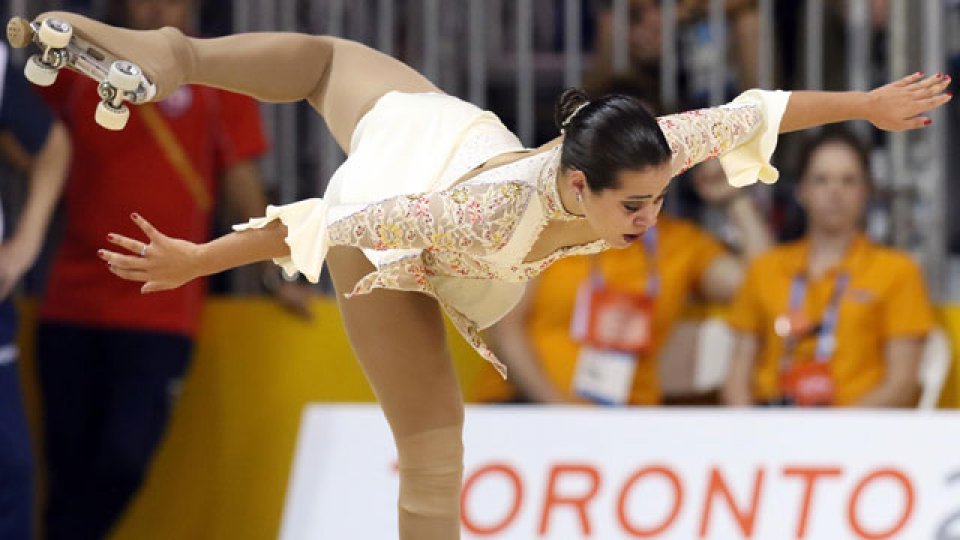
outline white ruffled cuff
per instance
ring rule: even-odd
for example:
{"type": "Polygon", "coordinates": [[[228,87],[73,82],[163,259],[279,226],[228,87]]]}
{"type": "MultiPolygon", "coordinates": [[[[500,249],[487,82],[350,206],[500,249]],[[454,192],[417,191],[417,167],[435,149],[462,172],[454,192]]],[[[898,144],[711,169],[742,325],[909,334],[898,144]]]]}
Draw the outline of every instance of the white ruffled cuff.
{"type": "Polygon", "coordinates": [[[250,219],[247,223],[234,225],[233,230],[239,231],[262,228],[278,218],[288,229],[285,241],[290,249],[290,256],[281,258],[273,259],[274,263],[280,266],[287,275],[291,277],[301,272],[312,284],[318,281],[329,246],[327,231],[327,213],[330,205],[320,198],[313,198],[281,206],[268,205],[264,217],[250,219]]]}
{"type": "Polygon", "coordinates": [[[781,91],[767,91],[755,89],[742,93],[732,103],[756,103],[762,108],[763,124],[758,127],[753,138],[718,158],[730,184],[736,187],[741,187],[755,183],[758,179],[765,183],[775,183],[779,177],[779,171],[769,163],[777,144],[780,123],[790,97],[791,92],[781,91]]]}

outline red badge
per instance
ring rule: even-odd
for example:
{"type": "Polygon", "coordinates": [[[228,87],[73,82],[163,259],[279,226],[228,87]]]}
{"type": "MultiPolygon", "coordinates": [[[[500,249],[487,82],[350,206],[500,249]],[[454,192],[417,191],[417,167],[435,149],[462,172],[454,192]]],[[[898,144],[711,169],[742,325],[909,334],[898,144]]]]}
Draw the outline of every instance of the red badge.
{"type": "Polygon", "coordinates": [[[796,405],[806,407],[826,407],[834,405],[836,388],[828,363],[809,360],[807,361],[794,362],[781,376],[781,384],[784,395],[792,400],[796,405]]]}

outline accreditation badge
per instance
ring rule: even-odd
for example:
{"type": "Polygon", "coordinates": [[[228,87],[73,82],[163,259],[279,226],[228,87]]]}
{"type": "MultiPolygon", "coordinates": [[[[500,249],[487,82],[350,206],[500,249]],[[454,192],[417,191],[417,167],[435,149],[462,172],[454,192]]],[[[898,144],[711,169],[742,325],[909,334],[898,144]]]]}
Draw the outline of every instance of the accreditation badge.
{"type": "Polygon", "coordinates": [[[573,390],[577,395],[600,404],[615,406],[625,405],[628,401],[634,378],[637,362],[637,354],[622,351],[607,349],[598,349],[588,345],[584,345],[580,348],[573,380],[573,390]]]}
{"type": "Polygon", "coordinates": [[[643,293],[615,290],[593,280],[587,280],[581,288],[575,310],[572,332],[575,340],[598,349],[616,350],[635,353],[643,353],[648,351],[652,337],[652,300],[643,293]]]}
{"type": "Polygon", "coordinates": [[[652,301],[646,294],[610,289],[599,279],[588,279],[582,286],[579,292],[572,330],[573,338],[582,343],[573,380],[573,391],[579,395],[597,402],[610,405],[621,405],[627,403],[633,383],[638,355],[648,352],[652,338],[652,301]]]}
{"type": "Polygon", "coordinates": [[[794,362],[781,374],[781,386],[783,394],[795,405],[803,407],[829,407],[835,404],[836,386],[828,363],[814,360],[805,360],[807,361],[794,362]]]}

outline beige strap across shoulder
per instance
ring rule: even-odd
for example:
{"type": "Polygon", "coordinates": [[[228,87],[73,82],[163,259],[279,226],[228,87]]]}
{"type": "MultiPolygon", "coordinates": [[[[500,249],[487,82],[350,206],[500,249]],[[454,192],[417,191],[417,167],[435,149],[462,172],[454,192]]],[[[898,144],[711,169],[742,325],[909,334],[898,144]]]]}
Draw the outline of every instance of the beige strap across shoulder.
{"type": "Polygon", "coordinates": [[[212,208],[212,196],[204,186],[203,179],[196,170],[187,154],[166,122],[161,116],[154,103],[147,103],[139,107],[140,114],[149,130],[171,164],[175,169],[200,210],[207,212],[212,208]]]}

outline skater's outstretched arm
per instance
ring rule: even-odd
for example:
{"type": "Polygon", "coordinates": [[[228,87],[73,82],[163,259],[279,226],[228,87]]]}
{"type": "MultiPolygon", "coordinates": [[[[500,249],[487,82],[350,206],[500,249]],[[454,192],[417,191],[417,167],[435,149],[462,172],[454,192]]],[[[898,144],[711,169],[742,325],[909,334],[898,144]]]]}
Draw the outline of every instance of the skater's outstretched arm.
{"type": "Polygon", "coordinates": [[[292,272],[296,269],[313,281],[317,281],[328,247],[338,245],[377,250],[438,248],[442,250],[479,255],[500,249],[508,239],[533,191],[519,182],[474,186],[457,186],[440,192],[398,196],[371,204],[331,207],[319,199],[304,200],[272,211],[268,207],[268,216],[234,228],[239,230],[202,245],[165,236],[139,215],[133,213],[132,218],[148,238],[148,243],[114,234],[109,235],[108,240],[134,255],[128,255],[100,249],[99,255],[110,264],[110,270],[121,278],[147,282],[142,291],[149,292],[175,288],[195,278],[263,260],[274,260],[292,272]],[[283,222],[287,218],[296,224],[288,228],[283,222]],[[297,248],[292,260],[290,245],[297,248]]]}
{"type": "Polygon", "coordinates": [[[776,180],[776,171],[771,167],[755,167],[754,161],[767,161],[775,148],[776,134],[806,129],[827,124],[852,120],[868,120],[877,127],[889,131],[900,131],[921,128],[930,123],[928,112],[950,101],[952,94],[944,93],[950,82],[949,77],[940,74],[925,78],[917,73],[868,92],[822,92],[816,91],[774,92],[748,91],[733,102],[722,106],[659,117],[658,122],[673,152],[672,168],[674,176],[707,159],[723,155],[747,145],[757,146],[755,154],[723,165],[731,184],[739,186],[751,183],[759,178],[768,182],[776,180]]]}
{"type": "Polygon", "coordinates": [[[854,120],[869,120],[875,127],[888,131],[902,131],[920,128],[930,123],[928,112],[950,101],[953,95],[945,92],[951,81],[948,75],[936,74],[923,79],[922,73],[916,73],[868,92],[824,92],[802,91],[793,92],[787,106],[780,124],[780,133],[802,130],[826,124],[854,120]]]}

